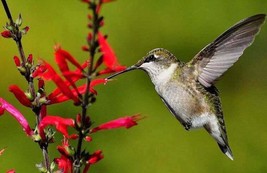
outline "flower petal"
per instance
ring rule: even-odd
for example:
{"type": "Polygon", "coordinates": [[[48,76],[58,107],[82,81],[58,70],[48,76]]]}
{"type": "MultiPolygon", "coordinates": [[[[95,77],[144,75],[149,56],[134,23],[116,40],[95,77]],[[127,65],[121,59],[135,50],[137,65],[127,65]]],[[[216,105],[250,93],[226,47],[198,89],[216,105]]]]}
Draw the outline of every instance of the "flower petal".
{"type": "MultiPolygon", "coordinates": [[[[112,70],[115,70],[117,66],[119,66],[124,67],[120,65],[118,61],[114,52],[108,43],[103,35],[99,32],[98,34],[99,44],[100,46],[100,50],[103,54],[103,61],[108,68],[112,70]]],[[[123,70],[126,68],[125,66],[123,70]]]]}
{"type": "Polygon", "coordinates": [[[127,129],[132,127],[133,126],[137,125],[137,121],[141,120],[142,119],[144,118],[141,115],[137,114],[138,115],[130,116],[122,117],[108,122],[100,125],[99,126],[92,129],[91,132],[92,133],[96,132],[100,130],[107,130],[117,128],[125,127],[127,129]]]}
{"type": "Polygon", "coordinates": [[[32,103],[31,105],[31,102],[27,97],[23,91],[16,85],[13,85],[9,86],[9,91],[13,93],[19,102],[23,105],[27,107],[31,107],[32,103]]]}
{"type": "Polygon", "coordinates": [[[54,160],[55,162],[58,166],[61,171],[63,171],[63,173],[69,173],[73,172],[72,169],[73,171],[73,166],[72,166],[73,164],[71,160],[67,157],[63,155],[62,154],[60,158],[57,158],[54,160]]]}
{"type": "Polygon", "coordinates": [[[33,132],[24,116],[12,105],[6,101],[4,99],[0,98],[0,108],[3,109],[4,109],[10,113],[19,123],[22,127],[23,129],[26,133],[26,134],[30,136],[33,135],[33,132]]]}
{"type": "Polygon", "coordinates": [[[1,33],[2,37],[7,38],[11,38],[12,36],[11,32],[7,30],[6,30],[2,32],[1,33]]]}
{"type": "Polygon", "coordinates": [[[72,99],[75,103],[79,103],[80,102],[78,97],[74,95],[70,88],[69,87],[69,86],[55,71],[48,63],[45,63],[46,67],[47,67],[47,71],[42,75],[45,79],[50,80],[54,80],[52,81],[56,84],[60,91],[70,99],[72,99]]]}
{"type": "Polygon", "coordinates": [[[10,169],[12,170],[9,170],[5,173],[16,173],[15,169],[10,169]]]}
{"type": "Polygon", "coordinates": [[[41,135],[42,139],[45,139],[45,136],[44,129],[49,125],[55,126],[56,130],[63,134],[64,136],[68,138],[69,136],[67,129],[70,125],[70,127],[74,127],[74,120],[69,118],[64,118],[57,116],[48,116],[48,115],[43,118],[38,127],[39,129],[40,137],[41,135]]]}
{"type": "Polygon", "coordinates": [[[94,164],[98,162],[100,160],[104,158],[104,157],[101,150],[98,150],[94,152],[90,157],[88,161],[89,164],[94,164]]]}
{"type": "Polygon", "coordinates": [[[68,52],[60,48],[56,50],[55,54],[55,58],[57,63],[59,67],[62,72],[67,71],[69,71],[69,66],[68,68],[67,61],[68,61],[78,68],[78,69],[82,69],[82,68],[78,61],[68,52]]]}

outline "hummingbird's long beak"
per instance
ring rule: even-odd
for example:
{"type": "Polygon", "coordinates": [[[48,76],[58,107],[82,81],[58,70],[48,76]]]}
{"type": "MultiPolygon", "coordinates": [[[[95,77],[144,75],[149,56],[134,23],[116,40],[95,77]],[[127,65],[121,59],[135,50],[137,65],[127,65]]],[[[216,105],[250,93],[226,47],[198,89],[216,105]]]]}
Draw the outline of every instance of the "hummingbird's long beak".
{"type": "Polygon", "coordinates": [[[138,67],[134,65],[132,66],[131,66],[122,71],[121,71],[110,76],[106,78],[108,80],[116,76],[124,73],[127,72],[134,70],[138,68],[138,67]]]}

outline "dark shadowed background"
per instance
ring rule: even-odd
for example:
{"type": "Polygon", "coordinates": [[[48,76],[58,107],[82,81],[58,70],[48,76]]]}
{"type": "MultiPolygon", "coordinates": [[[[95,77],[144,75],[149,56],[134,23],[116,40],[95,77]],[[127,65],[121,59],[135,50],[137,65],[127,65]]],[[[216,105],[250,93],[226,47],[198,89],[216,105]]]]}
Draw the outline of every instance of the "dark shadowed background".
{"type": "MultiPolygon", "coordinates": [[[[93,142],[86,146],[92,152],[97,149],[102,149],[105,155],[104,159],[92,167],[91,172],[106,173],[141,173],[174,173],[185,172],[190,173],[221,172],[267,172],[267,125],[267,25],[264,25],[252,46],[248,48],[238,62],[223,77],[217,84],[220,91],[228,133],[229,142],[236,160],[232,161],[221,153],[215,141],[203,130],[186,131],[169,112],[156,93],[147,75],[141,71],[134,71],[121,76],[107,85],[97,87],[98,92],[97,101],[88,111],[96,125],[121,116],[140,113],[146,117],[139,125],[128,130],[123,129],[99,132],[93,135],[93,142]]],[[[103,7],[102,12],[105,17],[105,25],[101,32],[109,35],[109,42],[114,49],[121,63],[128,66],[133,64],[153,48],[162,47],[168,49],[183,61],[188,61],[202,48],[235,23],[242,19],[258,13],[267,13],[267,1],[261,0],[214,1],[210,0],[201,1],[153,0],[140,1],[118,0],[103,7]]],[[[8,0],[14,19],[20,12],[24,20],[24,25],[30,26],[29,33],[22,39],[26,54],[32,53],[35,58],[41,58],[55,65],[53,57],[53,45],[58,42],[81,62],[88,56],[79,48],[86,43],[85,38],[87,34],[87,6],[79,1],[53,0],[42,1],[26,0],[22,1],[8,0]]],[[[14,167],[18,173],[25,172],[38,172],[34,165],[42,160],[41,149],[27,137],[17,122],[10,115],[6,114],[0,117],[0,148],[8,147],[0,159],[0,173],[14,167]]],[[[31,111],[21,106],[8,90],[8,86],[12,84],[18,84],[21,88],[26,89],[25,82],[16,69],[13,60],[13,56],[18,54],[15,42],[0,37],[0,96],[12,103],[24,114],[33,126],[35,118],[31,111]]],[[[48,113],[52,115],[63,115],[67,117],[73,117],[80,110],[73,107],[71,101],[63,104],[49,107],[48,113]]],[[[60,135],[57,135],[57,144],[51,144],[49,150],[52,158],[60,156],[55,149],[60,140],[60,135]]],[[[1,5],[0,16],[0,25],[4,26],[7,19],[1,5]]],[[[53,88],[53,84],[47,84],[48,94],[53,88]]]]}

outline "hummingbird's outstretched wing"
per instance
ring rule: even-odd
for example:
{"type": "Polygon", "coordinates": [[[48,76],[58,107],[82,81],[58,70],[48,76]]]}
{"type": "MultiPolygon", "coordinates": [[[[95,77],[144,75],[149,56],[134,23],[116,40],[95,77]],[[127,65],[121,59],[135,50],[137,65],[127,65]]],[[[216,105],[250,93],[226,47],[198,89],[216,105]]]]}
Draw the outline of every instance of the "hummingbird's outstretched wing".
{"type": "Polygon", "coordinates": [[[197,55],[186,65],[190,67],[194,67],[198,75],[197,79],[202,85],[206,87],[210,87],[214,82],[217,79],[234,64],[243,53],[246,48],[251,45],[256,35],[259,31],[261,26],[265,20],[265,14],[259,14],[250,17],[246,19],[242,20],[222,34],[214,41],[208,45],[197,54],[197,55]]]}

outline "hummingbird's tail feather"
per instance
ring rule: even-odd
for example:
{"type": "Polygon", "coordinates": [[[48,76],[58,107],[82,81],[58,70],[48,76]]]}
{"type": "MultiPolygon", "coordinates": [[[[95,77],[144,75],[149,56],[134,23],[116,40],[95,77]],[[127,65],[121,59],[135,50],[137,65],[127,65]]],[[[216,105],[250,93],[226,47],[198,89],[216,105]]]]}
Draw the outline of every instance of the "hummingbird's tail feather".
{"type": "Polygon", "coordinates": [[[226,156],[232,160],[234,160],[232,152],[229,146],[224,144],[225,145],[223,145],[219,143],[218,144],[221,150],[226,156]]]}

